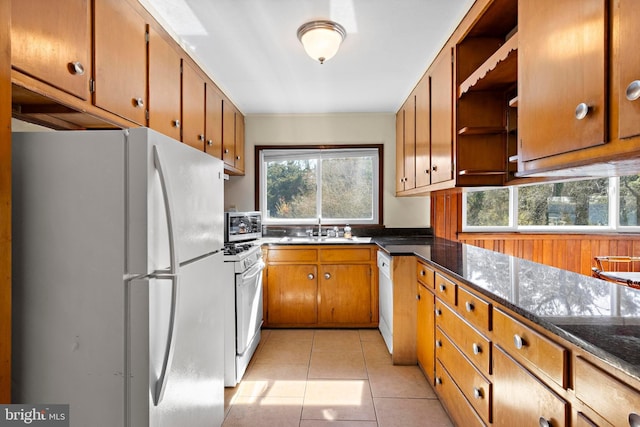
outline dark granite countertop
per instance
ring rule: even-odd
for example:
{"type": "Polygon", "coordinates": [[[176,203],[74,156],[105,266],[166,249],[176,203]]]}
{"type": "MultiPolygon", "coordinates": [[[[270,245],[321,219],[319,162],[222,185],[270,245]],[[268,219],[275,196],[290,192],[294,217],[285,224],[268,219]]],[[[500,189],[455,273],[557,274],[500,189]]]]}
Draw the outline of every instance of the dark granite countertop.
{"type": "Polygon", "coordinates": [[[427,238],[406,244],[392,239],[385,241],[373,240],[392,256],[414,255],[446,271],[472,288],[557,335],[595,355],[633,377],[640,379],[640,290],[630,288],[579,274],[468,245],[436,238],[427,238]]]}

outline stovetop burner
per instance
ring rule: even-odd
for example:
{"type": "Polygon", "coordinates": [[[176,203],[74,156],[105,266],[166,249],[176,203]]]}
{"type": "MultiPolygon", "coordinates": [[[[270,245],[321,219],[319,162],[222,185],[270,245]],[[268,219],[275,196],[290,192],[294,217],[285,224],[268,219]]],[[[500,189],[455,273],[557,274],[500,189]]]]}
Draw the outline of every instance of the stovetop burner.
{"type": "Polygon", "coordinates": [[[226,243],[224,247],[224,255],[236,255],[249,250],[255,246],[253,243],[226,243]]]}

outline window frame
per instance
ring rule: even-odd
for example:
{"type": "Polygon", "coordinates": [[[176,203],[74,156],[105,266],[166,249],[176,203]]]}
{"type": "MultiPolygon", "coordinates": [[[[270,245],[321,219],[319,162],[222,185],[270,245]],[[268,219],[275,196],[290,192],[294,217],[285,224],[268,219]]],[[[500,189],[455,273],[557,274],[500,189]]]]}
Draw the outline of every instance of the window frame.
{"type": "Polygon", "coordinates": [[[374,196],[373,205],[374,211],[372,220],[345,219],[333,220],[322,218],[322,225],[356,224],[361,225],[380,226],[384,225],[383,210],[383,200],[384,188],[383,184],[384,172],[384,144],[324,144],[320,145],[259,145],[254,147],[255,171],[255,209],[263,213],[263,225],[307,225],[312,224],[317,225],[319,218],[301,219],[278,219],[268,218],[263,210],[266,179],[266,171],[263,167],[263,160],[262,151],[267,150],[315,150],[319,151],[326,150],[343,150],[347,151],[368,149],[377,151],[377,170],[374,170],[374,196]]]}
{"type": "MultiPolygon", "coordinates": [[[[467,233],[476,233],[515,232],[534,233],[539,232],[550,233],[565,233],[569,232],[575,234],[583,233],[584,234],[607,233],[615,232],[620,233],[636,233],[640,232],[640,225],[634,226],[625,226],[619,224],[620,189],[620,177],[609,177],[609,192],[608,209],[609,221],[607,225],[601,226],[594,226],[572,225],[566,226],[538,225],[534,226],[517,224],[518,212],[518,199],[519,195],[518,186],[513,186],[509,187],[509,226],[471,226],[467,225],[467,198],[470,193],[481,191],[504,189],[504,187],[487,187],[465,188],[462,194],[462,205],[461,209],[462,219],[462,232],[467,233]]],[[[591,177],[585,179],[599,179],[608,177],[591,177]]],[[[546,182],[532,185],[542,185],[552,183],[550,182],[546,182]]],[[[584,179],[571,180],[573,181],[586,180],[584,179]]]]}

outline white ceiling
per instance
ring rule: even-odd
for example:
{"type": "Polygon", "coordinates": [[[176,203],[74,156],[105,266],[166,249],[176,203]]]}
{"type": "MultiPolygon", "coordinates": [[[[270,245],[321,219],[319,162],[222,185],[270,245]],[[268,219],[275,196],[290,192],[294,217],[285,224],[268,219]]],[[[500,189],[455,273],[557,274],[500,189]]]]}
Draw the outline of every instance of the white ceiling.
{"type": "Polygon", "coordinates": [[[471,5],[475,0],[139,0],[162,23],[244,114],[276,114],[366,112],[396,112],[471,5]],[[297,38],[297,28],[304,23],[316,19],[331,19],[343,25],[347,31],[347,36],[336,56],[321,65],[307,56],[297,38]]]}

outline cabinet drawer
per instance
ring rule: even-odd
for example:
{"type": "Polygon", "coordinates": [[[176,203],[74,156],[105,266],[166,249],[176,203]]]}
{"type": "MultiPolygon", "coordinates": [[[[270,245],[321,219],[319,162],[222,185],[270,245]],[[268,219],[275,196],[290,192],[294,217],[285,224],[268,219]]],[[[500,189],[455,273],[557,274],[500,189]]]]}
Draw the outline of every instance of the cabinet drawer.
{"type": "Polygon", "coordinates": [[[574,385],[576,396],[583,402],[613,425],[618,426],[629,425],[628,418],[631,412],[640,415],[640,392],[617,379],[578,356],[575,360],[575,372],[574,385]]]}
{"type": "Polygon", "coordinates": [[[455,306],[457,301],[456,296],[456,291],[457,285],[452,281],[448,279],[439,273],[435,272],[435,290],[436,296],[446,302],[452,306],[455,306]]]}
{"type": "Polygon", "coordinates": [[[363,248],[355,248],[341,249],[337,248],[333,249],[320,249],[320,261],[327,262],[325,261],[336,262],[370,261],[372,258],[372,250],[368,247],[363,248]]]}
{"type": "Polygon", "coordinates": [[[568,367],[568,354],[566,349],[528,327],[502,311],[494,308],[493,313],[493,330],[495,341],[518,360],[524,359],[536,367],[563,388],[567,388],[568,367]]]}
{"type": "Polygon", "coordinates": [[[543,425],[545,420],[553,427],[569,426],[569,404],[563,399],[506,353],[496,344],[493,356],[493,411],[494,427],[507,427],[533,425],[543,425]]]}
{"type": "Polygon", "coordinates": [[[486,374],[490,374],[491,358],[491,345],[489,340],[482,335],[462,319],[452,310],[440,301],[436,300],[436,306],[435,310],[436,316],[436,325],[440,327],[453,341],[456,345],[472,362],[480,370],[486,374]]]}
{"type": "Polygon", "coordinates": [[[487,423],[491,423],[491,417],[492,385],[462,354],[440,328],[436,328],[436,357],[448,370],[453,380],[477,412],[487,423]]]}
{"type": "Polygon", "coordinates": [[[269,249],[268,254],[268,262],[312,262],[317,260],[317,249],[290,248],[269,249]]]}
{"type": "Polygon", "coordinates": [[[491,330],[491,304],[473,294],[462,287],[458,285],[458,310],[466,320],[482,330],[491,330]]]}
{"type": "Polygon", "coordinates": [[[434,275],[434,270],[419,262],[417,264],[417,279],[420,283],[424,284],[427,288],[434,289],[435,284],[434,275]]]}
{"type": "Polygon", "coordinates": [[[448,408],[448,413],[453,419],[456,425],[470,427],[476,426],[481,427],[486,425],[468,402],[447,371],[439,361],[436,361],[435,371],[436,381],[435,388],[440,397],[441,403],[448,408]]]}

